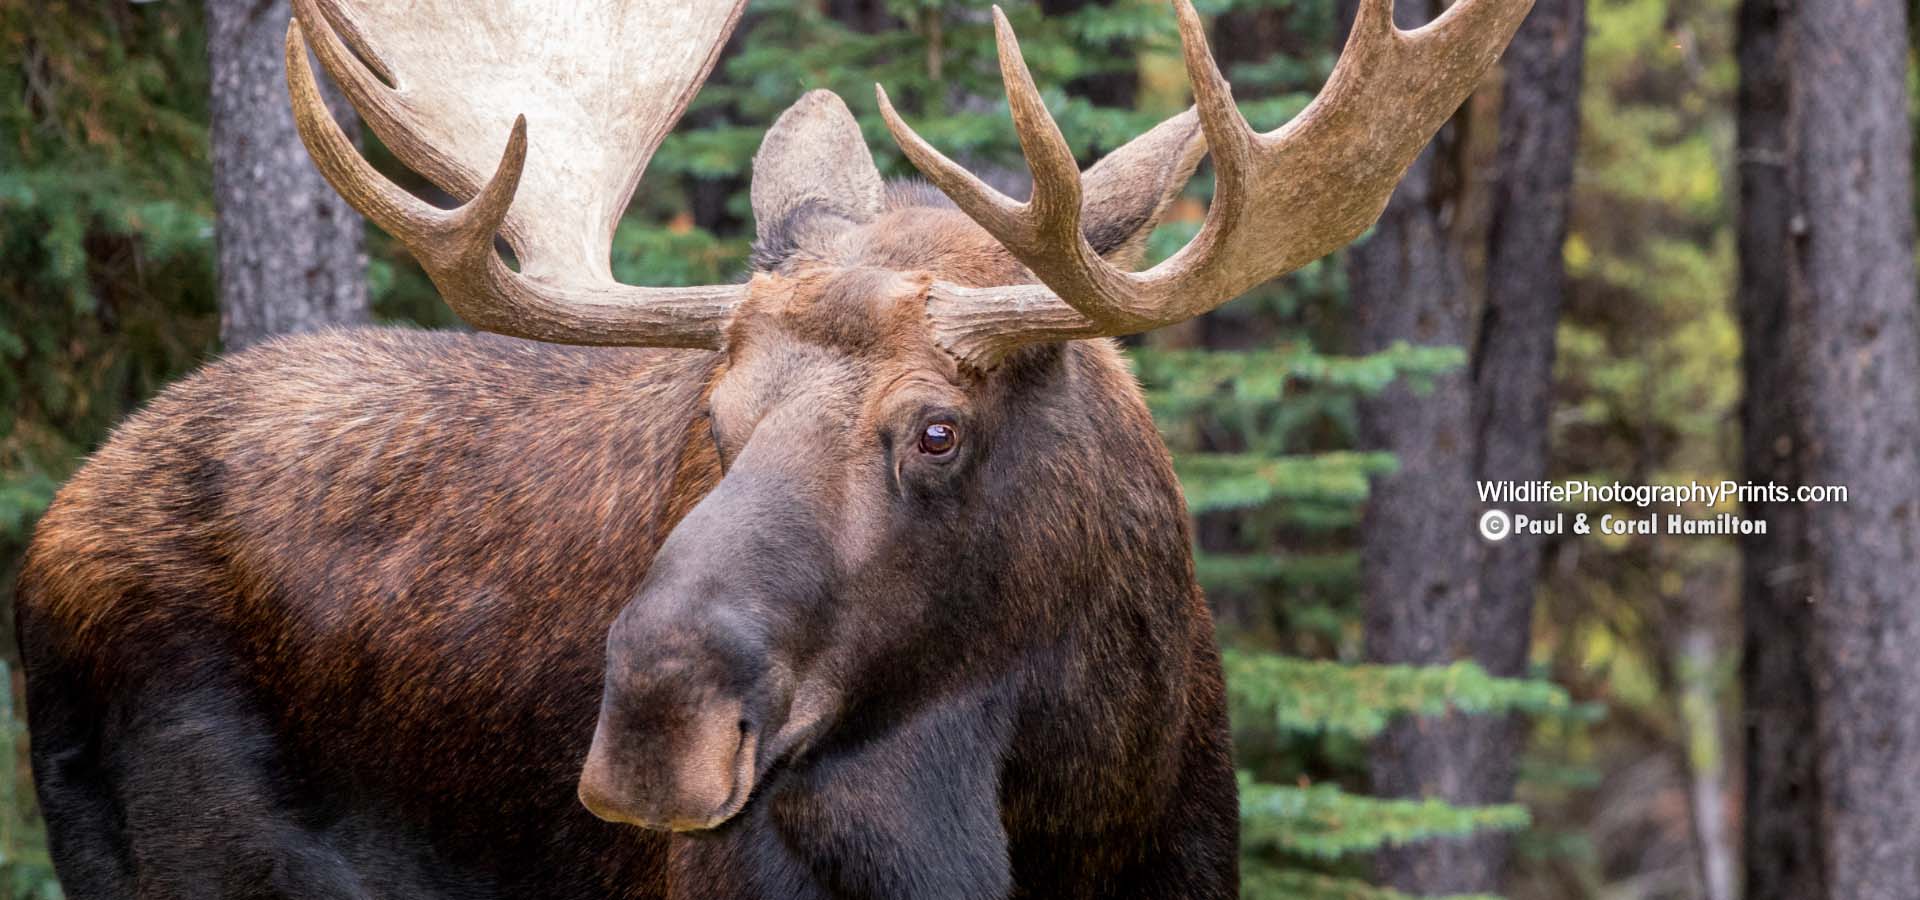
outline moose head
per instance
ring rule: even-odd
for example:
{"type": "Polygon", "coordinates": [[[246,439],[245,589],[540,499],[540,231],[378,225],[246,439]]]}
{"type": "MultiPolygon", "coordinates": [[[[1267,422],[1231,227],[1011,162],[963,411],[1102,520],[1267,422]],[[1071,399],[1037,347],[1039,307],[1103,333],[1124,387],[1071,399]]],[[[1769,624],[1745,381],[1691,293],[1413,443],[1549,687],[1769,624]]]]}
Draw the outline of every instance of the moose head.
{"type": "Polygon", "coordinates": [[[1399,178],[1497,57],[1530,6],[1529,0],[1461,0],[1426,28],[1397,30],[1389,0],[1363,0],[1344,54],[1321,95],[1286,127],[1259,134],[1238,113],[1189,0],[1174,2],[1194,104],[1083,172],[1042,102],[1005,15],[993,12],[1009,108],[1033,177],[1024,203],[994,190],[919,138],[879,91],[878,106],[901,150],[949,202],[883,182],[844,103],[830,93],[808,93],[769,130],[754,165],[755,272],[746,283],[657,289],[616,283],[608,266],[612,233],[652,153],[696,92],[741,13],[743,0],[697,3],[375,4],[298,0],[286,58],[299,131],[324,174],[355,207],[407,245],[459,315],[481,329],[538,341],[675,348],[721,353],[702,426],[723,474],[667,535],[648,575],[610,630],[599,724],[579,782],[579,798],[601,818],[672,830],[710,829],[736,816],[779,764],[964,685],[1003,676],[1074,620],[1101,615],[1125,619],[1142,646],[1179,646],[1193,579],[1181,498],[1151,424],[1107,337],[1136,334],[1194,317],[1352,241],[1378,217],[1399,178]],[[365,162],[327,113],[308,62],[309,46],[396,156],[466,204],[438,210],[396,187],[365,162]],[[1204,154],[1211,153],[1218,184],[1203,227],[1189,245],[1153,268],[1136,272],[1145,238],[1204,154]],[[1171,595],[1136,609],[1091,595],[1171,595]],[[500,258],[496,237],[511,245],[518,268],[500,258]]]}

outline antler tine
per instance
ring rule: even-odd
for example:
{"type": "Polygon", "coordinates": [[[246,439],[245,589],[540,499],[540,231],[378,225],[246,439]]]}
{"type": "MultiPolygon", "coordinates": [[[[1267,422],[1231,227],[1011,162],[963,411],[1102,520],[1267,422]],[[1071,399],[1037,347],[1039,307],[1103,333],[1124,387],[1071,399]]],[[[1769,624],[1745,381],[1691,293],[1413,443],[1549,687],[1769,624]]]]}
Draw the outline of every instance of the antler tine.
{"type": "Polygon", "coordinates": [[[997,238],[1004,234],[1011,240],[1022,226],[1019,218],[1023,205],[990,186],[935,148],[904,122],[893,106],[884,88],[876,84],[876,99],[885,124],[908,159],[964,212],[997,238]]]}
{"type": "MultiPolygon", "coordinates": [[[[404,94],[380,80],[393,77],[384,62],[370,52],[355,53],[338,34],[331,19],[320,6],[322,0],[293,0],[294,19],[322,66],[361,118],[405,164],[428,174],[437,183],[456,185],[454,193],[462,195],[477,193],[482,186],[474,183],[474,173],[450,164],[445,155],[432,153],[419,137],[426,122],[404,94]]],[[[507,209],[500,210],[503,221],[507,209]]]]}
{"type": "Polygon", "coordinates": [[[1177,254],[1144,273],[1123,273],[1093,252],[1072,217],[1036,202],[1078,195],[1078,177],[1063,173],[1055,151],[1065,145],[1035,95],[1010,28],[996,10],[1003,70],[1020,137],[1035,174],[1035,204],[999,203],[986,220],[948,184],[978,182],[912,135],[888,109],[889,124],[908,149],[909,158],[1032,271],[1045,287],[1019,286],[988,291],[935,283],[927,301],[937,339],[965,363],[985,368],[1011,349],[1027,343],[1145,331],[1201,314],[1270,278],[1286,273],[1353,240],[1377,219],[1403,172],[1499,56],[1533,0],[1459,0],[1433,23],[1406,33],[1393,26],[1391,0],[1363,0],[1340,61],[1319,96],[1294,120],[1266,135],[1255,132],[1240,113],[1207,45],[1203,25],[1190,0],[1174,0],[1185,64],[1216,171],[1216,194],[1199,234],[1177,254]],[[936,174],[922,160],[933,160],[951,170],[936,174]]]}
{"type": "Polygon", "coordinates": [[[289,24],[285,45],[289,89],[300,133],[318,168],[354,208],[377,223],[424,259],[431,254],[430,270],[440,268],[481,248],[491,253],[493,239],[517,189],[526,158],[525,116],[517,117],[498,168],[474,199],[454,210],[442,210],[426,204],[384,178],[359,153],[327,109],[308,61],[302,25],[297,19],[289,24]]]}
{"type": "Polygon", "coordinates": [[[895,110],[883,86],[876,84],[876,96],[884,122],[910,160],[963,210],[1004,245],[1043,246],[1044,236],[1068,227],[1077,233],[1081,197],[1078,167],[1070,149],[1045,105],[1027,67],[1015,35],[1002,10],[996,5],[992,9],[1000,68],[1018,138],[1033,174],[1032,196],[1023,204],[992,188],[939,151],[913,130],[895,110]]]}
{"type": "Polygon", "coordinates": [[[1082,200],[1079,167],[1062,133],[1046,108],[1023,57],[1016,35],[1002,10],[997,5],[992,8],[998,58],[1016,132],[1032,175],[1031,196],[1025,207],[1033,233],[1030,240],[1042,240],[1058,234],[1078,234],[1082,200]]]}
{"type": "MultiPolygon", "coordinates": [[[[1256,164],[1257,135],[1238,109],[1229,85],[1215,62],[1199,15],[1190,2],[1175,2],[1184,65],[1193,91],[1195,104],[1214,164],[1215,193],[1208,217],[1210,223],[1238,222],[1246,213],[1247,185],[1256,164]]],[[[1209,240],[1222,229],[1216,224],[1207,236],[1209,240]]]]}
{"type": "MultiPolygon", "coordinates": [[[[992,7],[999,62],[1013,123],[1032,176],[1032,197],[1025,203],[1016,202],[990,187],[933,148],[900,119],[881,86],[876,85],[883,117],[910,160],[963,210],[1047,284],[1063,281],[1108,281],[1119,273],[1100,258],[1082,237],[1080,226],[1083,200],[1078,165],[1055,120],[1047,110],[1027,66],[1016,35],[1000,6],[992,7]]],[[[1113,333],[1141,323],[1123,312],[1095,306],[1079,310],[1113,333]]]]}
{"type": "Polygon", "coordinates": [[[612,230],[655,146],[701,83],[745,0],[719,0],[679,12],[657,63],[630,64],[618,25],[648,27],[661,19],[647,4],[580,0],[571,11],[513,2],[471,7],[444,0],[418,0],[404,10],[378,5],[350,8],[341,0],[297,0],[285,47],[289,89],[299,132],[321,171],[350,204],[402,240],[461,318],[484,330],[550,342],[719,349],[746,284],[653,289],[614,282],[607,263],[612,230]],[[326,109],[307,56],[308,45],[368,123],[402,160],[468,203],[453,210],[439,210],[390,183],[362,158],[326,109]],[[505,153],[494,166],[484,145],[516,104],[505,153]],[[501,233],[514,246],[522,271],[509,268],[494,248],[501,233]],[[375,33],[398,49],[383,59],[364,44],[375,33]],[[360,42],[363,61],[335,32],[336,18],[360,42]],[[528,133],[546,127],[544,145],[528,133]],[[617,99],[638,90],[642,101],[617,99]],[[529,168],[529,156],[547,166],[529,168]]]}
{"type": "MultiPolygon", "coordinates": [[[[412,116],[400,94],[381,80],[384,76],[373,71],[345,45],[316,0],[293,0],[294,17],[289,28],[290,36],[298,24],[302,40],[312,39],[312,49],[333,81],[347,97],[362,119],[374,127],[377,132],[403,134],[412,116]]],[[[365,58],[376,66],[380,66],[377,59],[369,55],[365,58]]]]}

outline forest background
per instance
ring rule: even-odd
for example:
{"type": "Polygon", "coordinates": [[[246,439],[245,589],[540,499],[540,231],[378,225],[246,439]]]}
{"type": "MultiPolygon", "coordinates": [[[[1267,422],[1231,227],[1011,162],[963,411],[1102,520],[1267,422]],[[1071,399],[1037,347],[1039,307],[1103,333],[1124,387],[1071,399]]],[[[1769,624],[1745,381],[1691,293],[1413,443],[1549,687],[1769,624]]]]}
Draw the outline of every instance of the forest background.
{"type": "MultiPolygon", "coordinates": [[[[1197,521],[1199,571],[1221,624],[1242,780],[1247,897],[1390,899],[1411,894],[1562,898],[1909,897],[1851,890],[1833,874],[1862,835],[1825,816],[1807,785],[1833,771],[1869,772],[1920,756],[1920,725],[1814,687],[1824,645],[1914,635],[1914,599],[1860,601],[1872,622],[1815,619],[1788,602],[1834,529],[1884,529],[1775,508],[1777,544],[1698,536],[1562,536],[1486,544],[1475,534],[1475,477],[1663,484],[1806,474],[1795,438],[1845,426],[1819,410],[1854,410],[1898,436],[1920,407],[1888,417],[1877,393],[1800,387],[1818,360],[1787,337],[1825,328],[1764,264],[1820,197],[1779,148],[1807,129],[1852,135],[1783,100],[1863,78],[1846,66],[1897,60],[1897,90],[1860,89],[1867,133],[1895,121],[1911,157],[1911,9],[1898,0],[1856,3],[1862,20],[1800,22],[1777,0],[1541,0],[1512,52],[1416,167],[1380,226],[1359,243],[1197,321],[1128,342],[1197,521]],[[1892,716],[1895,750],[1864,762],[1781,747],[1830,740],[1882,712],[1892,716]],[[1854,60],[1795,60],[1789,35],[1870,34],[1887,46],[1854,60]]],[[[410,256],[331,198],[292,136],[278,69],[285,0],[0,1],[0,593],[6,594],[38,513],[115,423],[170,381],[221,352],[289,330],[360,322],[459,328],[410,256]]],[[[877,120],[870,85],[884,81],[925,136],[977,167],[1023,174],[997,75],[986,4],[960,0],[753,0],[715,75],[655,159],[614,241],[614,273],[629,284],[711,283],[740,276],[752,227],[746,196],[749,161],[765,125],[808,88],[831,87],[852,105],[886,174],[912,175],[877,120]]],[[[1169,8],[1148,0],[1016,0],[1006,4],[1049,105],[1085,162],[1189,103],[1169,8]]],[[[1216,52],[1253,124],[1273,128],[1303,107],[1330,71],[1351,6],[1332,0],[1203,0],[1216,52]]],[[[0,897],[57,897],[32,796],[11,623],[0,621],[11,699],[0,737],[0,897]]],[[[1913,330],[1911,158],[1877,172],[1902,180],[1885,227],[1905,261],[1864,252],[1839,275],[1889,271],[1906,286],[1866,311],[1913,330]]],[[[1212,184],[1205,168],[1152,245],[1161,258],[1195,233],[1212,184]]],[[[367,153],[396,180],[434,197],[367,135],[367,153]]],[[[1920,360],[1900,357],[1892,375],[1912,401],[1920,360]]],[[[1402,24],[1424,21],[1432,0],[1401,0],[1402,24]]],[[[1884,802],[1920,801],[1910,786],[1884,802]]]]}

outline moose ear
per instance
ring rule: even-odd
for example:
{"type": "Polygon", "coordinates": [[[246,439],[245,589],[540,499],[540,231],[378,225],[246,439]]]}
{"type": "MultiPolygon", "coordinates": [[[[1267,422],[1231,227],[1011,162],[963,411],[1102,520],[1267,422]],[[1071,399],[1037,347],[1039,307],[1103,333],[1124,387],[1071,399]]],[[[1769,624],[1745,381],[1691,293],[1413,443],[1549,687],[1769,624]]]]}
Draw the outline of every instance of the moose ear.
{"type": "Polygon", "coordinates": [[[1203,130],[1193,108],[1167,120],[1109,154],[1082,174],[1083,198],[1082,232],[1094,250],[1113,264],[1125,270],[1137,269],[1143,259],[1148,237],[1192,175],[1207,148],[1203,130]]]}
{"type": "Polygon", "coordinates": [[[752,261],[756,269],[771,269],[784,261],[812,235],[829,233],[873,220],[881,211],[883,182],[858,126],[846,104],[833,92],[814,89],[786,110],[766,133],[753,162],[750,196],[757,229],[752,261]]]}

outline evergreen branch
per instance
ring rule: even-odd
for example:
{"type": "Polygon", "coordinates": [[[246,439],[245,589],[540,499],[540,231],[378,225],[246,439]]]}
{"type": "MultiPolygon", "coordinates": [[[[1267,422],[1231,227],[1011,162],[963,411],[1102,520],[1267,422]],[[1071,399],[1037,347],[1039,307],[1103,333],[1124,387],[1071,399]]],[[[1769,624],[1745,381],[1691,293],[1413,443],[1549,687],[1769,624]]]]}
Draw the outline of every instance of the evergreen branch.
{"type": "Polygon", "coordinates": [[[1511,831],[1526,828],[1531,820],[1526,807],[1516,804],[1470,807],[1455,806],[1433,798],[1418,800],[1382,799],[1347,793],[1332,785],[1296,787],[1257,783],[1242,772],[1240,796],[1244,845],[1327,859],[1435,838],[1462,837],[1484,831],[1511,831]]]}
{"type": "Polygon", "coordinates": [[[1364,739],[1378,734],[1395,717],[1405,715],[1432,717],[1454,712],[1481,714],[1517,712],[1538,716],[1576,715],[1578,710],[1562,688],[1541,680],[1496,678],[1469,661],[1434,667],[1342,663],[1230,650],[1222,654],[1230,702],[1237,721],[1266,723],[1284,733],[1336,733],[1364,739]]]}

